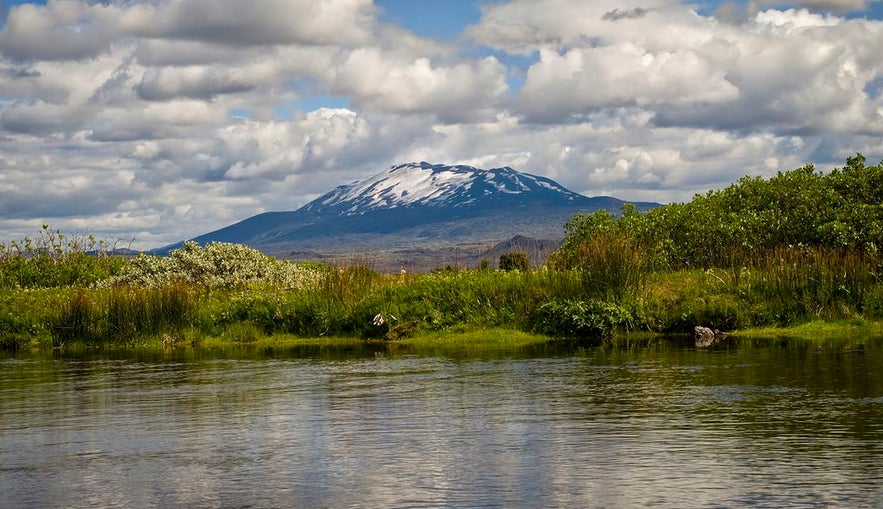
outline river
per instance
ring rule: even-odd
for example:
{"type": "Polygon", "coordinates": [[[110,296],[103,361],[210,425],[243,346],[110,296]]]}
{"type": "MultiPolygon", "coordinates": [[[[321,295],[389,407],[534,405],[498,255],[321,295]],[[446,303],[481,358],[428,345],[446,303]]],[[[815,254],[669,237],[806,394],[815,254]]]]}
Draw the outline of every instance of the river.
{"type": "Polygon", "coordinates": [[[379,346],[344,350],[303,348],[286,351],[138,351],[49,354],[4,353],[0,363],[0,508],[170,507],[329,508],[362,507],[497,507],[501,508],[602,507],[881,507],[883,496],[883,341],[854,339],[842,342],[752,341],[702,350],[676,341],[660,340],[627,348],[551,346],[530,349],[462,352],[389,350],[379,346]]]}

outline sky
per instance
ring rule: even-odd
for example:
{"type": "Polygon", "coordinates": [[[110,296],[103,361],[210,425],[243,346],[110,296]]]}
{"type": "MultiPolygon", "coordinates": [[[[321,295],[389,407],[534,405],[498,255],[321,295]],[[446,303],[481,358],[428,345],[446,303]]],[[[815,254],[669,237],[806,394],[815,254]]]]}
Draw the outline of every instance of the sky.
{"type": "Polygon", "coordinates": [[[883,3],[879,0],[718,1],[620,0],[133,0],[20,2],[0,0],[0,241],[36,235],[43,224],[108,240],[125,240],[138,250],[157,247],[205,233],[265,211],[293,210],[338,186],[371,176],[395,164],[420,161],[491,168],[505,166],[554,179],[566,187],[589,196],[610,195],[629,200],[675,202],[731,184],[744,175],[769,176],[811,163],[828,172],[859,151],[874,165],[883,159],[883,3]]]}

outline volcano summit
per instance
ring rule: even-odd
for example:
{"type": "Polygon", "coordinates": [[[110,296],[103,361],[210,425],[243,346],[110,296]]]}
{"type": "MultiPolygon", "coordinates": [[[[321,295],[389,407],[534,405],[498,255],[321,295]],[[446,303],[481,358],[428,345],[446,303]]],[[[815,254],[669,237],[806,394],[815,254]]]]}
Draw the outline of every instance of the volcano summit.
{"type": "MultiPolygon", "coordinates": [[[[232,225],[192,239],[202,244],[214,241],[241,243],[278,256],[295,256],[299,253],[362,253],[388,249],[491,244],[519,235],[533,238],[562,239],[564,222],[577,213],[591,213],[601,209],[616,213],[627,202],[607,196],[587,197],[569,190],[548,178],[519,172],[508,167],[487,170],[463,165],[444,165],[422,162],[396,165],[369,178],[338,187],[295,211],[262,213],[232,225]]],[[[659,205],[654,203],[634,203],[640,211],[659,205]]],[[[168,246],[165,251],[178,246],[168,246]]]]}

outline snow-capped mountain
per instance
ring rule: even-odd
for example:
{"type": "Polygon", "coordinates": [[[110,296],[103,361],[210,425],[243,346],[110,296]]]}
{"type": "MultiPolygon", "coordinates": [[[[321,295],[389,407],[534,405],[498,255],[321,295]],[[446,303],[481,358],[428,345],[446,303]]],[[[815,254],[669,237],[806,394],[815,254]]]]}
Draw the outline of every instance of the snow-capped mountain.
{"type": "MultiPolygon", "coordinates": [[[[569,190],[547,178],[519,172],[511,168],[482,169],[461,165],[444,165],[421,162],[396,165],[366,179],[338,187],[295,211],[263,213],[194,239],[201,243],[216,241],[242,243],[278,255],[308,252],[365,252],[431,245],[457,246],[466,244],[493,243],[511,238],[516,235],[548,239],[563,238],[563,224],[576,213],[590,213],[603,208],[616,213],[625,202],[611,197],[587,197],[569,190]]],[[[652,203],[635,203],[640,211],[658,205],[652,203]]],[[[179,244],[158,250],[167,252],[179,244]]]]}
{"type": "Polygon", "coordinates": [[[414,206],[464,208],[474,205],[505,201],[524,195],[530,195],[533,200],[539,199],[574,203],[587,198],[568,190],[548,178],[518,172],[508,167],[486,170],[464,165],[451,166],[422,162],[397,165],[364,180],[341,186],[303,207],[305,211],[335,212],[344,215],[363,214],[372,210],[414,206]]]}

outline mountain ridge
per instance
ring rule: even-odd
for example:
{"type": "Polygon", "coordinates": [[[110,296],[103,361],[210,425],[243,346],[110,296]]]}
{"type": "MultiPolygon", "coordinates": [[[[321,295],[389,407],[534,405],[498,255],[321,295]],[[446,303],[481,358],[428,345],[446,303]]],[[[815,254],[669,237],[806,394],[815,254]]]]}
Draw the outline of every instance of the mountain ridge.
{"type": "MultiPolygon", "coordinates": [[[[216,241],[244,244],[280,257],[294,257],[307,252],[354,253],[403,248],[495,243],[517,236],[558,239],[563,238],[565,222],[576,213],[591,213],[603,208],[616,213],[627,201],[607,196],[588,197],[569,190],[549,178],[520,172],[509,167],[485,169],[464,165],[431,164],[425,161],[394,165],[370,177],[337,187],[294,211],[265,212],[191,239],[201,244],[216,241]]],[[[646,202],[631,202],[640,210],[648,210],[660,204],[646,202]]],[[[180,246],[181,242],[157,250],[160,255],[180,246]]]]}

